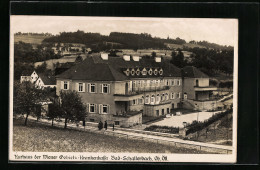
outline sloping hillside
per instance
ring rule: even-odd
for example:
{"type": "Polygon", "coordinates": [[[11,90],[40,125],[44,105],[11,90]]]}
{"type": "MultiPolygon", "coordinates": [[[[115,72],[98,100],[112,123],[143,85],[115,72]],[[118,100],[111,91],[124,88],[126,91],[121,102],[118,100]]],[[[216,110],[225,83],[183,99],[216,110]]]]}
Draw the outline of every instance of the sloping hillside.
{"type": "Polygon", "coordinates": [[[15,35],[14,38],[14,42],[17,43],[20,41],[27,43],[34,44],[41,44],[44,39],[49,37],[44,36],[34,35],[15,35]]]}

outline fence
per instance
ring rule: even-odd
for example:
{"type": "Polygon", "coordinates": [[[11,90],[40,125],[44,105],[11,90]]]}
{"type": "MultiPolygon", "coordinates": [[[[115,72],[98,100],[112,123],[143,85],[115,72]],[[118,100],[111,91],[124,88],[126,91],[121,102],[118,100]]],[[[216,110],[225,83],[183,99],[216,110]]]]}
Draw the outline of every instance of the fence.
{"type": "MultiPolygon", "coordinates": [[[[178,140],[176,141],[169,139],[158,139],[154,138],[155,135],[162,136],[166,134],[160,134],[156,132],[151,132],[148,134],[152,136],[146,136],[141,134],[140,130],[132,130],[131,128],[131,132],[136,132],[136,134],[128,134],[117,131],[117,127],[115,131],[107,130],[100,130],[99,131],[97,127],[86,127],[88,128],[77,127],[76,125],[72,126],[71,125],[66,127],[69,129],[72,129],[80,131],[86,131],[88,132],[100,134],[107,135],[115,137],[124,138],[128,140],[138,140],[156,143],[156,144],[160,144],[177,147],[181,147],[191,149],[195,149],[201,151],[205,151],[215,153],[227,154],[231,154],[232,152],[232,148],[227,146],[223,146],[211,144],[207,144],[198,142],[178,140]],[[154,136],[151,135],[154,134],[154,136]]],[[[66,144],[63,139],[58,141],[54,142],[58,152],[59,152],[62,145],[66,145],[66,144]]],[[[74,144],[70,140],[66,143],[70,143],[69,146],[72,147],[71,151],[75,152],[80,148],[75,148],[74,144]]],[[[46,122],[39,121],[38,123],[44,124],[46,125],[50,125],[50,123],[46,122]]],[[[44,139],[41,144],[45,147],[47,142],[44,139]]],[[[55,124],[56,127],[62,127],[63,129],[63,125],[59,124],[55,124]]],[[[36,150],[35,149],[35,142],[33,145],[33,151],[38,151],[36,150]]],[[[82,148],[84,148],[84,141],[82,144],[82,148]]],[[[143,134],[147,133],[144,130],[143,134]]],[[[166,135],[166,137],[170,137],[168,136],[166,135]]],[[[67,138],[65,141],[68,140],[67,138]]]]}

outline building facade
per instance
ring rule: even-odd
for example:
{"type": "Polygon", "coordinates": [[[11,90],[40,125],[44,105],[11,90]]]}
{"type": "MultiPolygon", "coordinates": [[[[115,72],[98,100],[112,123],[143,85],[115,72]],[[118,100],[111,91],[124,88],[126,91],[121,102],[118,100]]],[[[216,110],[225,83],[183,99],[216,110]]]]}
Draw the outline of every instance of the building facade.
{"type": "MultiPolygon", "coordinates": [[[[182,70],[159,57],[155,57],[155,59],[142,59],[138,56],[131,57],[126,55],[122,57],[108,57],[108,54],[100,54],[102,55],[89,57],[82,62],[74,66],[68,70],[56,76],[56,81],[57,85],[56,94],[59,96],[60,91],[73,90],[77,91],[79,93],[87,107],[88,117],[88,121],[92,121],[96,122],[106,120],[110,123],[114,123],[117,125],[133,126],[142,122],[142,116],[152,116],[156,117],[165,115],[171,113],[174,109],[181,108],[184,98],[183,91],[185,84],[186,80],[182,75],[182,70]]],[[[187,90],[188,96],[193,95],[193,93],[187,90]]]]}

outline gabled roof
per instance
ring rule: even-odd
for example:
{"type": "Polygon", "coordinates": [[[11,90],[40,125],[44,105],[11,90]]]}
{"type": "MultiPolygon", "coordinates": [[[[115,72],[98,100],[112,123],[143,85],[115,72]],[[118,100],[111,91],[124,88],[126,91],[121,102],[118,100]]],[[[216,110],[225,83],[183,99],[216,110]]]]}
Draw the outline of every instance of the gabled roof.
{"type": "Polygon", "coordinates": [[[173,65],[168,62],[155,62],[154,59],[140,59],[140,61],[132,61],[134,60],[126,61],[120,57],[109,57],[108,60],[104,60],[98,55],[94,55],[89,57],[80,63],[72,67],[68,70],[55,77],[59,78],[77,80],[83,80],[106,81],[117,81],[126,80],[132,78],[158,77],[181,77],[181,69],[173,65]],[[157,75],[137,75],[131,76],[133,75],[126,76],[124,72],[128,67],[131,71],[132,68],[136,69],[139,68],[141,72],[144,67],[148,70],[151,68],[157,68],[158,72],[162,67],[163,71],[163,76],[157,75]]]}
{"type": "Polygon", "coordinates": [[[23,70],[21,74],[21,76],[32,76],[30,75],[34,72],[33,71],[25,70],[23,70]]]}
{"type": "Polygon", "coordinates": [[[195,67],[191,66],[187,66],[182,69],[182,73],[183,77],[196,78],[208,78],[209,76],[202,72],[198,69],[195,67]]]}
{"type": "Polygon", "coordinates": [[[118,72],[113,68],[107,64],[103,63],[94,63],[92,56],[91,58],[88,58],[81,63],[78,64],[72,67],[68,70],[55,77],[60,78],[76,80],[83,80],[110,81],[123,80],[127,79],[126,76],[125,77],[123,73],[118,72]]]}
{"type": "Polygon", "coordinates": [[[40,73],[39,75],[39,79],[40,77],[42,81],[43,81],[44,85],[56,85],[56,80],[54,76],[48,76],[40,73]]]}

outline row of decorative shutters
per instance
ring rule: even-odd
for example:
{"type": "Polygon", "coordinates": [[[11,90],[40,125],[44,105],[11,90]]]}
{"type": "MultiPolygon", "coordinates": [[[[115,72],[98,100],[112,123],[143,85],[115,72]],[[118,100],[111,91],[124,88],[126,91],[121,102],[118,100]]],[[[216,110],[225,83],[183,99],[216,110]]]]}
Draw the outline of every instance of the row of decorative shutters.
{"type": "MultiPolygon", "coordinates": [[[[103,113],[103,104],[99,104],[98,106],[98,104],[94,104],[94,111],[95,109],[94,113],[98,113],[101,114],[103,113]]],[[[87,103],[87,110],[90,114],[90,103],[87,103]]],[[[109,115],[110,111],[110,105],[107,104],[107,112],[109,115]]]]}

